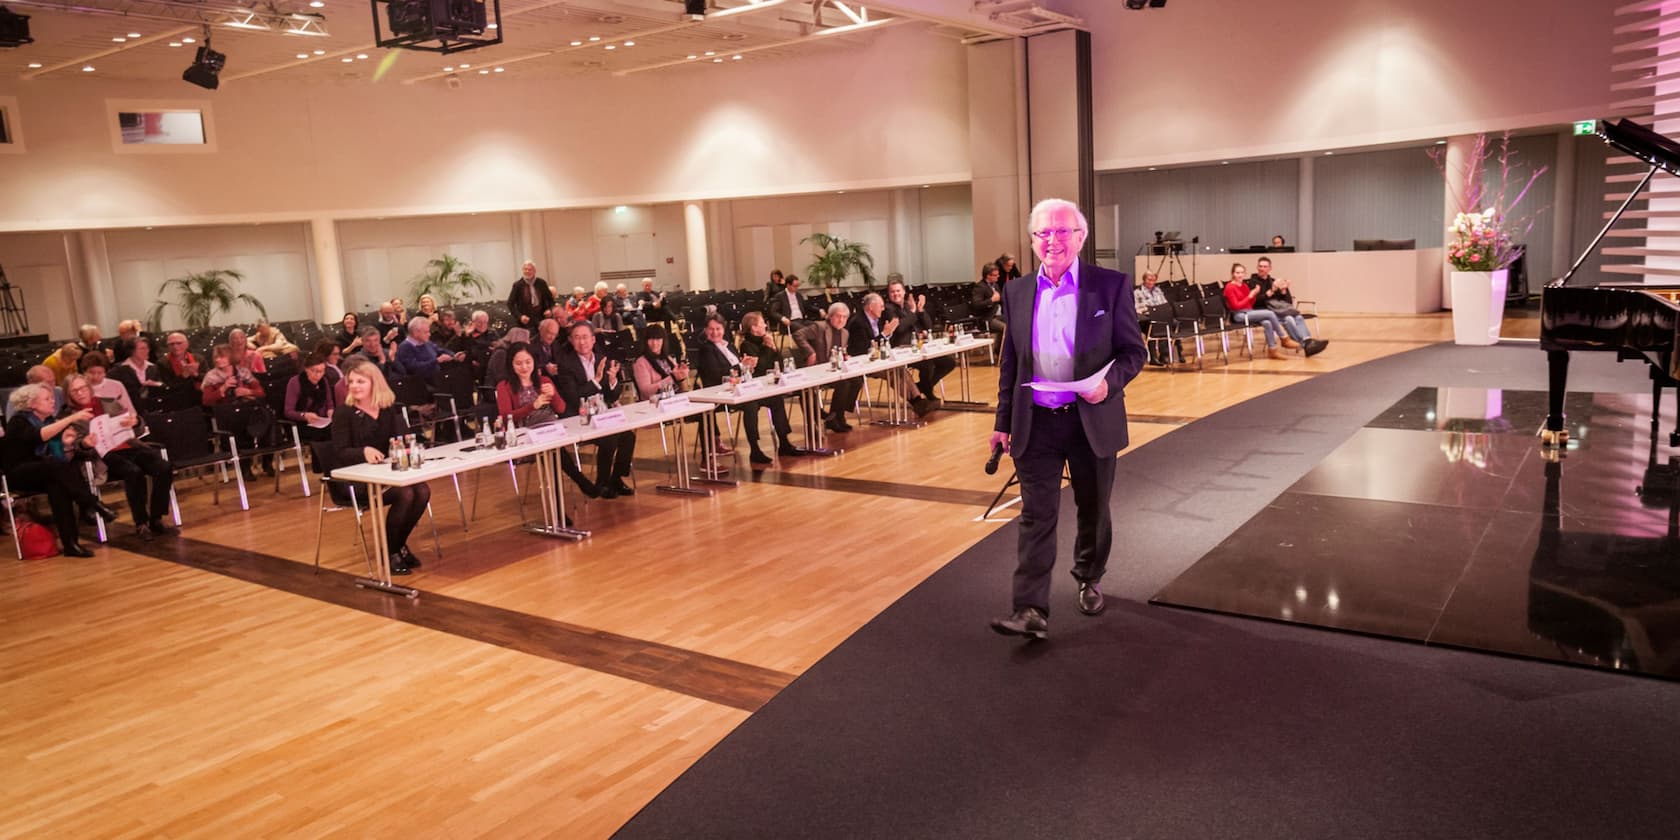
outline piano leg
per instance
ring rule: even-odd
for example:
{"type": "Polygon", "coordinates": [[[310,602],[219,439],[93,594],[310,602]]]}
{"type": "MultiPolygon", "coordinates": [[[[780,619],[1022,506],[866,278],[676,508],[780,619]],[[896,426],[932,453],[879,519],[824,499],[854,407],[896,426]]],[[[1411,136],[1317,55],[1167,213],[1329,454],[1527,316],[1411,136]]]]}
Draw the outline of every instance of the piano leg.
{"type": "Polygon", "coordinates": [[[1564,404],[1567,387],[1567,378],[1569,362],[1569,351],[1553,350],[1548,352],[1548,413],[1544,425],[1539,434],[1543,448],[1562,448],[1568,440],[1568,432],[1565,426],[1564,404]]]}

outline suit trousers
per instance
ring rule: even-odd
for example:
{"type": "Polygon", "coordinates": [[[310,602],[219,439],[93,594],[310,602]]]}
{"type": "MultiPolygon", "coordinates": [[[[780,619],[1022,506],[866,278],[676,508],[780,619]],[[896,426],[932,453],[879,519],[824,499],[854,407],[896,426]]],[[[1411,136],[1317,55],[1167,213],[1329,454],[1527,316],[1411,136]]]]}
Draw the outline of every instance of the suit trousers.
{"type": "Polygon", "coordinates": [[[169,499],[173,478],[173,466],[156,450],[146,446],[131,446],[127,448],[109,451],[104,457],[110,477],[123,482],[128,503],[136,525],[146,524],[155,519],[161,519],[169,512],[169,499]]]}
{"type": "Polygon", "coordinates": [[[1075,404],[1057,411],[1034,405],[1031,430],[1026,448],[1014,462],[1021,488],[1022,510],[1019,523],[1018,564],[1013,580],[1013,607],[1017,610],[1032,606],[1049,616],[1050,576],[1056,561],[1060,490],[1064,464],[1071,479],[1076,517],[1073,575],[1078,581],[1094,583],[1102,579],[1113,542],[1109,501],[1117,463],[1114,457],[1096,457],[1089,444],[1075,404]]]}

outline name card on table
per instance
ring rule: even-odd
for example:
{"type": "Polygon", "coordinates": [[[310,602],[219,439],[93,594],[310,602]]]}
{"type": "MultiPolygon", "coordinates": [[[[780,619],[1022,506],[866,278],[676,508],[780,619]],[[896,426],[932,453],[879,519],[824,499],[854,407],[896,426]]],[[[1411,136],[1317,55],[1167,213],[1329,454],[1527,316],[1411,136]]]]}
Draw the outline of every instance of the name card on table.
{"type": "Polygon", "coordinates": [[[561,423],[553,422],[522,429],[524,441],[540,445],[564,442],[568,436],[565,428],[561,423]]]}
{"type": "Polygon", "coordinates": [[[745,394],[764,389],[764,381],[760,379],[743,379],[736,384],[735,392],[738,394],[745,394]]]}
{"type": "Polygon", "coordinates": [[[663,398],[659,403],[659,411],[663,413],[674,413],[687,409],[691,404],[691,398],[686,394],[680,394],[663,398]]]}
{"type": "Polygon", "coordinates": [[[623,408],[615,408],[607,411],[592,415],[591,420],[592,425],[603,428],[615,428],[625,425],[628,421],[623,408]]]}
{"type": "Polygon", "coordinates": [[[807,378],[804,372],[799,370],[787,371],[781,374],[780,383],[786,385],[797,385],[805,382],[807,378]]]}

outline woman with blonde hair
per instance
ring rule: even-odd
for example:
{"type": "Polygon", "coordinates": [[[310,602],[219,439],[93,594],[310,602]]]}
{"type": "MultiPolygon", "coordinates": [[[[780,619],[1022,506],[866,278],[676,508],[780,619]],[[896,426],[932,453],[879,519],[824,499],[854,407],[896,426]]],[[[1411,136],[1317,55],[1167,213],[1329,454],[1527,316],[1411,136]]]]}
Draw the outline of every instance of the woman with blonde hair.
{"type": "MultiPolygon", "coordinates": [[[[378,464],[385,462],[389,440],[409,433],[409,429],[395,405],[395,396],[376,364],[361,358],[355,358],[344,365],[346,395],[343,407],[333,413],[329,469],[365,463],[378,464]]],[[[385,530],[392,575],[405,575],[422,564],[407,545],[407,540],[429,504],[430,492],[428,485],[421,483],[404,487],[389,487],[382,493],[386,509],[385,530]]],[[[349,492],[355,494],[359,503],[366,503],[366,486],[350,485],[349,492]]]]}

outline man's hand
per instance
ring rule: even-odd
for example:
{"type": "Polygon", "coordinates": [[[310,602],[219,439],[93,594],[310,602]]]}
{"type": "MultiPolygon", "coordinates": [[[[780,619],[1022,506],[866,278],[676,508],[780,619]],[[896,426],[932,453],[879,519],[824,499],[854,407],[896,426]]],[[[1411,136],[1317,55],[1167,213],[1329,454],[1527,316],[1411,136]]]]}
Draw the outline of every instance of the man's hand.
{"type": "Polygon", "coordinates": [[[1091,390],[1080,395],[1082,399],[1093,404],[1099,404],[1107,399],[1109,392],[1106,380],[1099,380],[1096,387],[1091,390]]]}
{"type": "Polygon", "coordinates": [[[438,357],[438,362],[449,362],[454,360],[454,356],[449,353],[440,353],[438,357]]]}
{"type": "Polygon", "coordinates": [[[1001,445],[1007,452],[1010,442],[1010,434],[1006,432],[993,431],[990,436],[988,445],[988,449],[994,449],[1001,445]]]}

